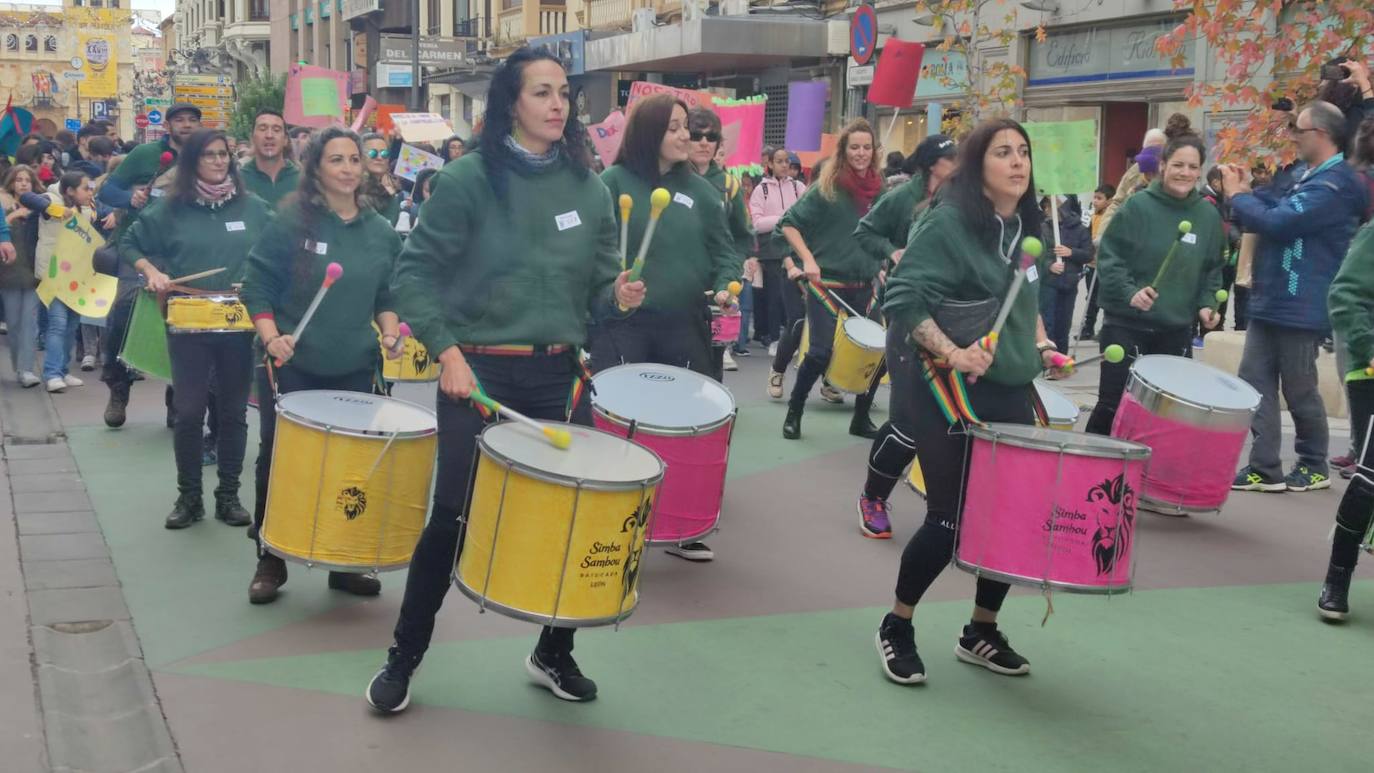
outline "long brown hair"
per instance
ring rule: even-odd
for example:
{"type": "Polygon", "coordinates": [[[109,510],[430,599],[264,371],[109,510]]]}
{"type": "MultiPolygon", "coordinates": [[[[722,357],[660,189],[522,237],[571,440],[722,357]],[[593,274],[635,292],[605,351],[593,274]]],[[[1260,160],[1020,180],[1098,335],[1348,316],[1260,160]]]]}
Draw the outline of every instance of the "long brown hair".
{"type": "Polygon", "coordinates": [[[816,184],[822,196],[831,201],[835,200],[837,180],[841,172],[849,167],[846,152],[851,136],[857,133],[868,133],[874,143],[873,153],[875,159],[879,150],[876,137],[870,124],[866,119],[856,118],[844,126],[838,138],[835,153],[827,164],[823,167],[816,184]]]}
{"type": "Polygon", "coordinates": [[[655,187],[660,180],[659,163],[660,150],[671,119],[674,107],[682,107],[685,116],[690,109],[684,101],[669,93],[664,93],[641,98],[635,103],[628,116],[623,143],[614,165],[623,166],[655,187]]]}

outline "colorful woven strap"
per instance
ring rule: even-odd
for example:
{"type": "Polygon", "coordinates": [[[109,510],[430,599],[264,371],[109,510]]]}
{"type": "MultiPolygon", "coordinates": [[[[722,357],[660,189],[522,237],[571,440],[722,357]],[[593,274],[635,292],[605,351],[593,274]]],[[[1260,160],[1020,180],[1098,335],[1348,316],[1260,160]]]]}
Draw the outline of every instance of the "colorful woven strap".
{"type": "Polygon", "coordinates": [[[950,425],[963,422],[981,425],[985,423],[973,411],[964,380],[962,375],[941,361],[937,361],[925,351],[921,355],[924,376],[941,411],[950,425]]]}
{"type": "Polygon", "coordinates": [[[825,286],[824,282],[818,283],[809,281],[805,284],[811,293],[832,316],[838,318],[840,315],[840,309],[827,291],[822,288],[825,286]]]}
{"type": "Polygon", "coordinates": [[[575,372],[570,388],[566,408],[566,420],[571,421],[574,413],[581,400],[584,393],[591,385],[592,375],[578,350],[573,350],[573,357],[575,365],[575,372]]]}

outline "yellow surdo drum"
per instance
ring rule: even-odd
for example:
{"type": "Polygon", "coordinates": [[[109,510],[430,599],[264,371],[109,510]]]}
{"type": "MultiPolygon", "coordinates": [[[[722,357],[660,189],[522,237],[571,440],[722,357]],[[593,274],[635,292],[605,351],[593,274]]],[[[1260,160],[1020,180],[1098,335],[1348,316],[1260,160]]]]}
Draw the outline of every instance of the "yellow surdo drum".
{"type": "Polygon", "coordinates": [[[229,294],[191,296],[173,296],[168,298],[166,319],[169,333],[207,333],[252,332],[254,328],[246,308],[240,301],[237,295],[229,294]]]}
{"type": "Polygon", "coordinates": [[[338,571],[375,572],[407,567],[427,517],[438,427],[433,413],[423,407],[388,397],[349,391],[315,390],[281,394],[276,403],[277,422],[262,536],[265,547],[278,556],[338,571]]]}
{"type": "MultiPolygon", "coordinates": [[[[832,356],[824,376],[826,383],[839,390],[853,394],[867,393],[873,377],[885,356],[886,332],[882,325],[866,318],[842,314],[837,318],[832,348],[832,356]]],[[[796,360],[799,365],[809,349],[809,322],[804,323],[796,360]]]]}
{"type": "MultiPolygon", "coordinates": [[[[439,378],[440,371],[439,364],[432,359],[427,349],[414,335],[404,337],[401,356],[392,360],[387,355],[387,351],[382,346],[382,374],[385,381],[392,382],[433,382],[439,378]]],[[[381,348],[380,332],[378,330],[378,341],[381,348]]]]}
{"type": "Polygon", "coordinates": [[[565,627],[615,624],[629,616],[638,603],[637,585],[650,515],[665,468],[661,460],[644,446],[592,428],[562,424],[573,436],[568,450],[555,449],[538,432],[522,424],[507,422],[487,427],[478,439],[479,456],[453,580],[460,590],[481,606],[521,620],[565,627]]]}

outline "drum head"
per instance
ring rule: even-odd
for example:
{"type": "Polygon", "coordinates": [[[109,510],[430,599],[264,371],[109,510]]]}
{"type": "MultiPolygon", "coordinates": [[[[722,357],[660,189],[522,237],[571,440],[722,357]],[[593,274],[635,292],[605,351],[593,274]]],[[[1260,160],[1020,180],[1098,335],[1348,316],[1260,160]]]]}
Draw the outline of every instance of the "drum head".
{"type": "Polygon", "coordinates": [[[278,397],[278,411],[308,425],[362,435],[389,436],[393,434],[408,437],[431,434],[438,430],[435,415],[421,406],[388,397],[357,392],[326,390],[310,390],[289,393],[278,397]]]}
{"type": "Polygon", "coordinates": [[[1150,455],[1150,449],[1146,446],[1129,441],[1091,434],[1064,431],[1027,425],[999,423],[992,423],[982,426],[970,426],[969,433],[977,438],[1020,447],[1057,452],[1061,451],[1073,455],[1129,459],[1146,458],[1150,455]]]}
{"type": "Polygon", "coordinates": [[[619,423],[627,424],[632,420],[646,428],[670,430],[684,430],[714,428],[724,423],[734,415],[736,407],[732,394],[719,382],[683,368],[663,365],[642,363],[617,366],[598,373],[592,380],[594,406],[619,423]]]}
{"type": "Polygon", "coordinates": [[[884,350],[886,343],[886,333],[884,328],[877,323],[865,318],[850,316],[844,322],[844,330],[847,335],[862,346],[869,349],[884,350]]]}
{"type": "Polygon", "coordinates": [[[507,421],[490,426],[481,433],[480,442],[483,449],[502,459],[543,474],[567,481],[616,486],[639,484],[654,481],[662,476],[664,467],[657,455],[641,445],[592,428],[559,423],[552,426],[569,431],[573,438],[569,449],[557,449],[539,432],[521,423],[507,421]]]}
{"type": "Polygon", "coordinates": [[[1080,407],[1062,392],[1041,379],[1034,380],[1034,386],[1051,423],[1058,424],[1070,424],[1076,421],[1080,413],[1080,407]]]}
{"type": "Polygon", "coordinates": [[[1260,403],[1260,395],[1248,383],[1207,364],[1183,357],[1168,355],[1149,355],[1137,359],[1131,367],[1131,372],[1154,388],[1192,403],[1227,411],[1251,411],[1260,403]]]}

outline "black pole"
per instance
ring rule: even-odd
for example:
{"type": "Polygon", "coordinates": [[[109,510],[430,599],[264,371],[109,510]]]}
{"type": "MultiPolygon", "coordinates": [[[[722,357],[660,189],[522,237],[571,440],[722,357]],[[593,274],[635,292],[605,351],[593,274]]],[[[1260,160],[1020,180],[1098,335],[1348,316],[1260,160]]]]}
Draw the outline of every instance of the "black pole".
{"type": "Polygon", "coordinates": [[[411,59],[412,79],[410,99],[412,112],[419,112],[423,110],[420,101],[420,69],[419,56],[420,34],[419,26],[420,22],[420,0],[411,0],[411,42],[412,50],[411,59]]]}

